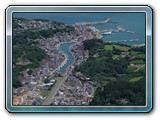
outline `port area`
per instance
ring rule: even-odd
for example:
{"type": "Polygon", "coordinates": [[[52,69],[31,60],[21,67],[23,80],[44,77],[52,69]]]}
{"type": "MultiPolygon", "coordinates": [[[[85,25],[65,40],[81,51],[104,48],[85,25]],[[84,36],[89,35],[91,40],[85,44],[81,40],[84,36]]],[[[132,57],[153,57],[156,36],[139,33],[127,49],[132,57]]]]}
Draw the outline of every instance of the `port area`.
{"type": "Polygon", "coordinates": [[[101,31],[92,26],[93,25],[103,24],[107,24],[107,23],[111,22],[111,20],[113,19],[109,18],[103,21],[89,22],[82,22],[74,24],[76,25],[89,25],[90,27],[93,31],[99,33],[97,34],[106,35],[104,34],[108,35],[106,34],[111,34],[115,32],[126,32],[135,34],[139,34],[138,33],[133,31],[127,30],[124,28],[118,25],[116,25],[116,29],[104,30],[101,31]]]}
{"type": "MultiPolygon", "coordinates": [[[[134,32],[134,31],[127,30],[124,28],[120,26],[116,25],[116,29],[104,30],[99,30],[95,27],[93,26],[89,26],[90,29],[96,33],[96,38],[100,39],[104,36],[102,35],[111,35],[113,33],[123,32],[127,32],[133,34],[138,34],[138,32],[134,32]]],[[[103,42],[108,43],[112,43],[127,42],[135,42],[140,40],[138,39],[128,39],[126,40],[108,40],[103,42]]]]}

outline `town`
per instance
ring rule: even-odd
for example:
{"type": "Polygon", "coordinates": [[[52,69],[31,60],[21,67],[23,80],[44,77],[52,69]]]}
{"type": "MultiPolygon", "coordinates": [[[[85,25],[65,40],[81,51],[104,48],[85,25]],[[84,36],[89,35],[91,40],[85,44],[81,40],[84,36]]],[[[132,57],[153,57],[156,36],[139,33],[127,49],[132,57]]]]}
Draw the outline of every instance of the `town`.
{"type": "MultiPolygon", "coordinates": [[[[46,105],[50,104],[51,105],[88,105],[93,96],[94,89],[99,83],[95,83],[82,75],[81,73],[74,73],[72,72],[75,67],[80,64],[85,60],[87,56],[83,49],[84,49],[82,43],[83,41],[101,37],[97,32],[93,31],[89,26],[83,25],[68,25],[56,23],[56,22],[40,20],[27,20],[15,19],[14,23],[15,22],[18,27],[12,29],[14,34],[23,32],[27,30],[30,30],[36,33],[41,30],[45,30],[49,28],[53,30],[62,29],[69,26],[74,28],[74,31],[56,32],[52,37],[46,38],[42,36],[38,36],[38,38],[32,40],[34,41],[38,43],[38,47],[45,51],[47,54],[48,58],[41,61],[40,67],[35,69],[31,70],[29,68],[24,71],[22,71],[23,75],[21,79],[22,86],[17,88],[13,88],[13,105],[42,105],[45,100],[53,87],[55,87],[57,82],[56,77],[62,77],[63,81],[52,96],[52,100],[48,103],[46,105]],[[59,45],[67,42],[71,42],[75,42],[69,49],[71,53],[74,58],[73,64],[69,66],[64,74],[59,73],[59,68],[63,66],[66,63],[67,57],[59,48],[59,45]],[[79,78],[83,78],[89,81],[84,84],[79,78]]],[[[29,64],[29,62],[24,62],[20,61],[22,62],[16,63],[20,65],[29,64]]],[[[27,39],[32,41],[31,37],[30,35],[27,39]]]]}

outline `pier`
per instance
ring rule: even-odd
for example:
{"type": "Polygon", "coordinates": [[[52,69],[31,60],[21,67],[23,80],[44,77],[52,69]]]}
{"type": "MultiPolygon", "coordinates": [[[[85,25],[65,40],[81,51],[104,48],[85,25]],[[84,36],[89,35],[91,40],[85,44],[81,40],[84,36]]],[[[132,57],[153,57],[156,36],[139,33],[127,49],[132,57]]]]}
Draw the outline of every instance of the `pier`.
{"type": "Polygon", "coordinates": [[[111,18],[109,18],[103,21],[91,22],[84,22],[76,23],[76,25],[92,25],[101,24],[105,24],[111,20],[111,18]]]}

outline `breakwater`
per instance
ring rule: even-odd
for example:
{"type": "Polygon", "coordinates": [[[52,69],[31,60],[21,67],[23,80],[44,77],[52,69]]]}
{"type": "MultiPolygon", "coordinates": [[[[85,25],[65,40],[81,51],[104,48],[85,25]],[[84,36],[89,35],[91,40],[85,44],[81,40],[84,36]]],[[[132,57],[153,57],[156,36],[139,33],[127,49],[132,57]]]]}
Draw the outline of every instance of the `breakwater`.
{"type": "Polygon", "coordinates": [[[94,25],[101,24],[105,24],[110,21],[111,21],[111,18],[109,18],[103,21],[91,22],[84,22],[76,23],[76,25],[94,25]]]}

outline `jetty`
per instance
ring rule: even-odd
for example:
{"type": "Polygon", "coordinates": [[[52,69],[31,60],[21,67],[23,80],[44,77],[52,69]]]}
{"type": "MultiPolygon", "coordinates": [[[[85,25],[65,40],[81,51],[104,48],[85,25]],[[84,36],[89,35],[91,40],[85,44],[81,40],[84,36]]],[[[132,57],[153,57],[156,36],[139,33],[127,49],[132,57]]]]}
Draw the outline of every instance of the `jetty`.
{"type": "Polygon", "coordinates": [[[110,21],[111,21],[111,18],[109,18],[103,21],[91,22],[84,22],[76,23],[76,25],[92,25],[101,24],[105,24],[110,21]]]}

